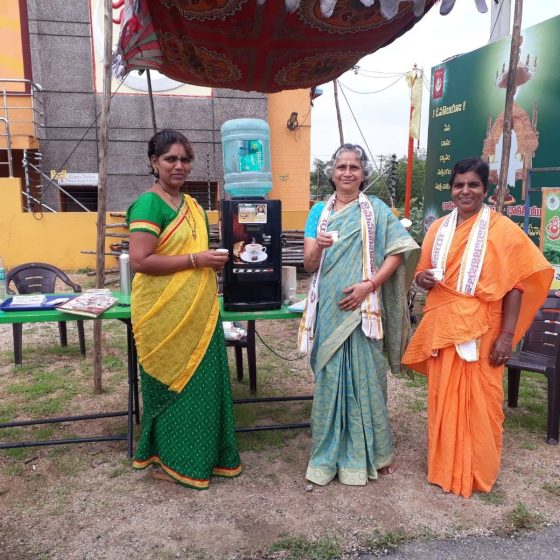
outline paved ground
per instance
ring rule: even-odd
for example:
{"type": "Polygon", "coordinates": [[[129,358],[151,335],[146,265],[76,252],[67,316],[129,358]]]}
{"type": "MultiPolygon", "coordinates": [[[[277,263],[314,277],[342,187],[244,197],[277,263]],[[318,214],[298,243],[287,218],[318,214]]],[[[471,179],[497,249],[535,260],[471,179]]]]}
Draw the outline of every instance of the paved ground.
{"type": "MultiPolygon", "coordinates": [[[[498,537],[480,537],[457,540],[453,539],[425,542],[414,542],[401,546],[395,553],[390,553],[385,557],[391,560],[556,560],[560,559],[560,526],[555,525],[538,532],[525,534],[515,537],[504,538],[498,537]]],[[[372,560],[380,557],[370,554],[360,556],[360,560],[372,560]]]]}

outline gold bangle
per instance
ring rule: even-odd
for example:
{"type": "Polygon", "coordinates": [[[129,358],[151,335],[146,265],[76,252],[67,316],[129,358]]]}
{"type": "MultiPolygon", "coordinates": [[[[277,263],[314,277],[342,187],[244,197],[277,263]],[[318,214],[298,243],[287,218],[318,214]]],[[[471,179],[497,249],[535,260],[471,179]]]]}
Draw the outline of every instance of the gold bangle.
{"type": "Polygon", "coordinates": [[[372,278],[367,278],[362,281],[364,282],[370,282],[373,288],[372,292],[373,291],[374,293],[377,289],[377,287],[372,278]]]}
{"type": "Polygon", "coordinates": [[[190,268],[195,269],[196,267],[196,263],[194,259],[193,258],[193,254],[191,253],[189,254],[188,254],[190,266],[190,268]]]}
{"type": "Polygon", "coordinates": [[[192,253],[191,254],[191,258],[193,262],[193,268],[196,269],[198,268],[197,255],[192,253]]]}

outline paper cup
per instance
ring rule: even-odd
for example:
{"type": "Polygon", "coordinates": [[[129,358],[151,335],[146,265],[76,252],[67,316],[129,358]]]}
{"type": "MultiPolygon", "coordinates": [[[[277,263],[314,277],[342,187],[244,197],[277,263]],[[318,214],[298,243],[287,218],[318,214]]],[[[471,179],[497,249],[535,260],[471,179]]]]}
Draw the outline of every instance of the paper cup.
{"type": "Polygon", "coordinates": [[[339,239],[339,232],[337,231],[327,231],[326,233],[330,235],[330,236],[333,240],[333,242],[337,242],[339,239]]]}
{"type": "Polygon", "coordinates": [[[224,254],[228,254],[229,252],[229,250],[225,248],[220,248],[216,249],[216,252],[224,254]]]}
{"type": "Polygon", "coordinates": [[[433,268],[435,269],[431,269],[431,271],[434,277],[437,281],[442,281],[443,279],[444,273],[444,269],[440,268],[433,268]]]}

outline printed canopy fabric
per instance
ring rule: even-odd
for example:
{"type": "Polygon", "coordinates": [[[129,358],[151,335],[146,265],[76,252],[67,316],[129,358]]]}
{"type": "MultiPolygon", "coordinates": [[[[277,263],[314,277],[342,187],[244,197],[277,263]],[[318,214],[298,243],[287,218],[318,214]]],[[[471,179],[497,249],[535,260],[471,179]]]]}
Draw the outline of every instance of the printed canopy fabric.
{"type": "Polygon", "coordinates": [[[120,78],[132,70],[155,69],[175,80],[196,85],[252,91],[269,92],[316,86],[334,79],[357,63],[363,57],[390,43],[417,23],[437,1],[433,0],[265,0],[126,0],[122,19],[120,36],[113,63],[113,72],[120,78]]]}

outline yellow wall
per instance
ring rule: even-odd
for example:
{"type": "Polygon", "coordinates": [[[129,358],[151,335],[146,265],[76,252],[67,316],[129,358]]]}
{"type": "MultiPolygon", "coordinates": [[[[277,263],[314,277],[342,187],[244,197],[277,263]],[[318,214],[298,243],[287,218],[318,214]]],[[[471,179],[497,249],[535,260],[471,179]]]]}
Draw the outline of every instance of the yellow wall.
{"type": "Polygon", "coordinates": [[[303,229],[309,207],[310,185],[310,95],[309,89],[299,89],[272,94],[268,95],[269,122],[271,133],[271,160],[273,187],[268,196],[272,199],[278,199],[282,200],[283,218],[283,229],[303,229]],[[286,124],[292,112],[297,112],[300,125],[298,129],[294,131],[289,130],[286,124]]]}
{"type": "MultiPolygon", "coordinates": [[[[74,270],[82,268],[95,268],[95,255],[80,254],[81,250],[96,250],[96,227],[97,213],[51,213],[37,214],[22,212],[20,179],[15,178],[0,179],[0,254],[3,258],[8,269],[25,262],[47,262],[65,270],[74,270]]],[[[117,257],[106,257],[106,268],[117,267],[117,257]]],[[[122,218],[107,217],[107,223],[123,222],[122,218]]],[[[117,238],[108,238],[105,246],[108,252],[110,243],[118,242],[117,238]]],[[[110,231],[124,231],[116,228],[110,231]]]]}
{"type": "MultiPolygon", "coordinates": [[[[25,78],[24,69],[23,46],[21,33],[19,0],[2,0],[0,14],[0,77],[5,78],[25,78]]],[[[15,85],[9,85],[11,90],[25,91],[25,87],[23,84],[15,85]]]]}
{"type": "MultiPolygon", "coordinates": [[[[11,142],[12,149],[38,148],[38,144],[33,123],[33,114],[31,110],[31,96],[25,95],[26,87],[25,82],[3,82],[1,79],[25,79],[24,50],[21,25],[19,0],[1,0],[0,18],[0,91],[8,90],[7,109],[0,108],[0,117],[9,118],[11,142]]],[[[7,149],[6,124],[0,120],[0,149],[7,149]]]]}
{"type": "MultiPolygon", "coordinates": [[[[86,268],[95,269],[96,263],[95,254],[81,254],[82,250],[96,251],[97,212],[66,212],[35,214],[22,211],[21,192],[21,184],[18,178],[0,178],[0,257],[4,258],[5,265],[8,269],[27,262],[46,262],[67,271],[86,268]]],[[[302,229],[308,211],[283,212],[283,229],[302,229]]],[[[119,264],[115,256],[107,256],[105,262],[106,268],[114,268],[119,264]]],[[[210,224],[218,224],[218,213],[213,211],[208,213],[210,224]]],[[[107,214],[107,223],[122,223],[124,218],[116,218],[107,214]]],[[[106,242],[106,251],[110,251],[109,244],[118,242],[119,238],[107,237],[106,242]]],[[[125,228],[108,228],[106,232],[125,233],[125,228]]]]}

